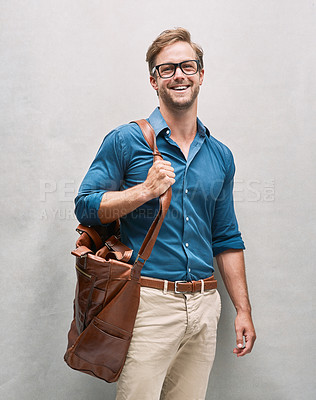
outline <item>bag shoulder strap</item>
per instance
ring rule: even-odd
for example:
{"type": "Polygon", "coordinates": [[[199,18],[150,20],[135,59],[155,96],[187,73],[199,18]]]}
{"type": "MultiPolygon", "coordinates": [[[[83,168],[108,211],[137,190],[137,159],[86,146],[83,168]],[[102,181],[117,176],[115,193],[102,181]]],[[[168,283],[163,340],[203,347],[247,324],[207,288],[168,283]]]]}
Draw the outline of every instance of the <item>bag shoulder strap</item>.
{"type": "MultiPolygon", "coordinates": [[[[145,237],[135,261],[132,270],[132,275],[135,279],[139,278],[141,269],[150,255],[152,251],[165,216],[169,207],[172,195],[171,187],[159,197],[159,209],[157,214],[145,237]]],[[[163,158],[161,154],[157,149],[155,132],[149,122],[145,119],[133,121],[139,126],[149,147],[151,148],[153,156],[153,163],[163,158]]],[[[103,241],[100,234],[97,230],[97,227],[88,227],[80,224],[77,229],[79,234],[86,233],[96,248],[99,249],[103,246],[103,241]]],[[[128,252],[129,258],[132,255],[128,252]]],[[[79,238],[77,244],[78,244],[79,238]]]]}
{"type": "MultiPolygon", "coordinates": [[[[133,270],[131,276],[137,279],[139,278],[141,270],[145,262],[149,257],[152,251],[156,241],[157,237],[170,204],[172,195],[172,190],[170,186],[169,189],[165,192],[159,197],[159,210],[156,217],[153,222],[149,229],[143,242],[133,266],[133,270]]],[[[152,151],[153,157],[153,163],[163,158],[161,154],[158,150],[156,143],[156,136],[154,131],[152,127],[148,121],[144,119],[140,120],[132,121],[139,125],[148,144],[152,151]]]]}

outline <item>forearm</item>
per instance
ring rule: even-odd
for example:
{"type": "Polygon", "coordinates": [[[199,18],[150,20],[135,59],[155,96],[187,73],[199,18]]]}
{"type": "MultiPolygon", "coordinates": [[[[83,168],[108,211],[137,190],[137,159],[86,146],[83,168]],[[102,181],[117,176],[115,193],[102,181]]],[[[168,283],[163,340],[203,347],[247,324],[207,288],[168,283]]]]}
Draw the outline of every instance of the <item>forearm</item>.
{"type": "Polygon", "coordinates": [[[248,292],[246,279],[245,268],[244,255],[243,250],[235,250],[231,249],[221,253],[216,256],[216,261],[225,285],[228,292],[237,312],[246,312],[251,313],[251,309],[248,292]]]}
{"type": "Polygon", "coordinates": [[[251,311],[246,280],[244,257],[242,250],[228,250],[221,253],[216,256],[218,266],[227,290],[236,309],[237,313],[235,320],[236,341],[237,346],[233,351],[239,358],[246,354],[251,352],[256,338],[256,334],[251,315],[251,311]]]}
{"type": "Polygon", "coordinates": [[[109,223],[133,211],[140,206],[153,198],[143,183],[130,188],[123,191],[111,191],[104,193],[99,207],[98,214],[100,221],[104,224],[109,223]]]}

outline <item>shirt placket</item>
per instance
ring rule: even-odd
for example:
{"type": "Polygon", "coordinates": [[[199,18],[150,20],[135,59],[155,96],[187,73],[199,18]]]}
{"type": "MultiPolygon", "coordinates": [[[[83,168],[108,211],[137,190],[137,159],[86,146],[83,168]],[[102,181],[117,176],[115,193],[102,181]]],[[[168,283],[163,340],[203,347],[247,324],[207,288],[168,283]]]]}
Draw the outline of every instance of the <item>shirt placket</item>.
{"type": "MultiPolygon", "coordinates": [[[[188,282],[193,279],[191,279],[192,259],[192,248],[190,248],[190,244],[192,244],[192,240],[194,236],[193,225],[190,220],[190,216],[188,212],[190,208],[190,190],[192,190],[192,186],[190,189],[190,172],[189,168],[193,160],[199,151],[205,139],[205,135],[198,133],[190,147],[189,154],[187,159],[183,178],[182,201],[182,209],[184,221],[183,222],[183,230],[182,245],[187,258],[186,273],[188,282]]],[[[170,139],[170,130],[166,130],[166,139],[170,144],[174,146],[179,147],[175,142],[170,139]]],[[[192,177],[193,182],[199,177],[192,177]]]]}

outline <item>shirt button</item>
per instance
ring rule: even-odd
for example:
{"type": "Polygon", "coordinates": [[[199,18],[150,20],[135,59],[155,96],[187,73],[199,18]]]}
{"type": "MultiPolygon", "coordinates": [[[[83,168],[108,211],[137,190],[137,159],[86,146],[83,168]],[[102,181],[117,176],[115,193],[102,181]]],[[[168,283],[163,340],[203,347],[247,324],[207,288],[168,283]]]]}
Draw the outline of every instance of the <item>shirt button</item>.
{"type": "Polygon", "coordinates": [[[170,134],[170,130],[166,130],[166,134],[169,135],[170,134]]]}
{"type": "Polygon", "coordinates": [[[185,243],[185,246],[188,247],[189,247],[189,243],[185,243]]]}
{"type": "Polygon", "coordinates": [[[189,268],[188,271],[191,272],[191,268],[189,268]]]}
{"type": "Polygon", "coordinates": [[[189,221],[189,217],[187,215],[186,220],[187,221],[189,221]]]}
{"type": "Polygon", "coordinates": [[[186,189],[185,191],[186,195],[188,193],[188,189],[186,189]]]}

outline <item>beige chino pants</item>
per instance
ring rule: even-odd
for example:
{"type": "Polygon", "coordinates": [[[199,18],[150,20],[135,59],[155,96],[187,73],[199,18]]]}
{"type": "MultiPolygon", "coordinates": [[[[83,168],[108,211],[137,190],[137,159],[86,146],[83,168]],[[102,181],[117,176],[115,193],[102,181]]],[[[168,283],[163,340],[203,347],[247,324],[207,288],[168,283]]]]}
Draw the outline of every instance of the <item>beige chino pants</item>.
{"type": "Polygon", "coordinates": [[[220,296],[216,289],[192,294],[176,294],[142,286],[140,304],[136,320],[132,339],[124,368],[117,384],[117,393],[116,400],[204,400],[209,378],[215,355],[217,324],[220,316],[221,306],[220,296]]]}

